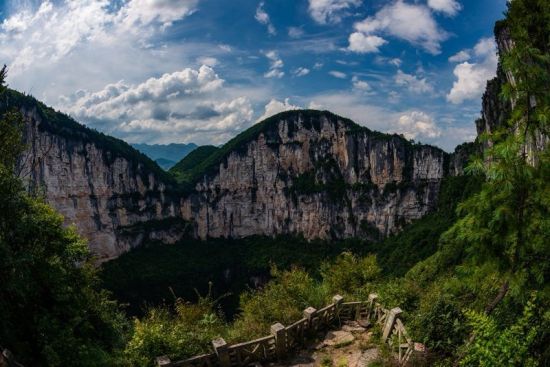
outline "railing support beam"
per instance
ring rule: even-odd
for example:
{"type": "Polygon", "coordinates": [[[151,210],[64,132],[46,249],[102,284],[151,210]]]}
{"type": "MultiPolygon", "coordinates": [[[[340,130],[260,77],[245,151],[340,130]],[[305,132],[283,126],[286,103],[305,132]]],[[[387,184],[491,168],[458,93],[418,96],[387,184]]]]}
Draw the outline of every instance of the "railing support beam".
{"type": "Polygon", "coordinates": [[[219,338],[212,341],[213,347],[220,363],[220,367],[230,367],[231,364],[230,361],[228,350],[228,346],[226,342],[223,338],[219,338]]]}
{"type": "Polygon", "coordinates": [[[386,342],[391,333],[392,330],[395,324],[397,318],[402,312],[402,310],[398,307],[391,309],[387,317],[383,333],[382,340],[384,342],[386,342]]]}

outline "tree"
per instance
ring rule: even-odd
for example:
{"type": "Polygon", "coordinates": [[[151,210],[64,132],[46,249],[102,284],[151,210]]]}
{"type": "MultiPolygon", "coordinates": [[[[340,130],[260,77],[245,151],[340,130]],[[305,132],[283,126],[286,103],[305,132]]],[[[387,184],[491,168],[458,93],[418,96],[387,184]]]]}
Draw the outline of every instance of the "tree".
{"type": "MultiPolygon", "coordinates": [[[[24,126],[21,114],[17,111],[8,111],[0,119],[0,343],[15,354],[19,362],[31,366],[101,366],[114,364],[114,353],[123,341],[124,320],[115,302],[110,301],[107,294],[99,289],[96,271],[91,262],[86,243],[77,235],[73,228],[64,228],[62,217],[39,199],[31,197],[25,192],[20,182],[14,175],[15,163],[24,146],[21,139],[21,132],[24,126]]],[[[0,89],[5,92],[6,67],[0,72],[0,89]]]]}

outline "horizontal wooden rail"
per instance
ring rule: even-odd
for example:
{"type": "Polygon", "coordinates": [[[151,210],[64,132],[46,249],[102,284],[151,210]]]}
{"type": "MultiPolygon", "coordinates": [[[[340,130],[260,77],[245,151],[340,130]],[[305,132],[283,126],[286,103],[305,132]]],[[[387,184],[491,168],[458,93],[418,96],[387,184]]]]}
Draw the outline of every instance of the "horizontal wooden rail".
{"type": "Polygon", "coordinates": [[[332,328],[346,321],[361,320],[369,324],[376,325],[382,328],[382,339],[395,354],[400,364],[406,363],[415,350],[415,345],[409,337],[400,318],[402,311],[398,307],[390,310],[385,309],[377,302],[378,296],[371,293],[367,301],[343,302],[343,297],[339,295],[334,296],[332,303],[318,310],[311,307],[306,308],[303,313],[303,318],[286,327],[278,322],[271,326],[271,335],[243,343],[228,345],[222,338],[216,339],[212,342],[214,353],[200,355],[181,361],[173,362],[166,356],[156,358],[156,366],[161,367],[236,367],[250,365],[254,363],[281,360],[304,345],[313,332],[332,328]]]}

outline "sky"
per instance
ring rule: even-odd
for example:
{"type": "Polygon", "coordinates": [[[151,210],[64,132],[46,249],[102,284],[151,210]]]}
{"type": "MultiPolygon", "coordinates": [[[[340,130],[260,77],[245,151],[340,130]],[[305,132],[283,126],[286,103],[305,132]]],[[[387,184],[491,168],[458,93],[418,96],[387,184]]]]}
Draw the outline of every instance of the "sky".
{"type": "Polygon", "coordinates": [[[494,77],[498,61],[493,38],[493,23],[504,15],[506,0],[90,0],[0,0],[0,61],[8,65],[8,83],[10,87],[32,95],[90,127],[133,143],[171,143],[222,144],[243,130],[264,118],[284,110],[306,108],[329,110],[374,130],[402,134],[409,139],[438,146],[451,152],[457,144],[475,139],[475,119],[480,116],[481,98],[487,80],[494,77]]]}

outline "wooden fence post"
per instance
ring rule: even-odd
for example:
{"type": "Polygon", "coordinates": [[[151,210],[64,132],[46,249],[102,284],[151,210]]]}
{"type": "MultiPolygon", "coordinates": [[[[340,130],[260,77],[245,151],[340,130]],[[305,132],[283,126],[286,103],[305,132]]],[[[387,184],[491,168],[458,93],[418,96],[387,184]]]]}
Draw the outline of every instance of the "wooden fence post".
{"type": "Polygon", "coordinates": [[[168,367],[171,365],[171,361],[169,357],[167,356],[160,356],[155,359],[156,366],[159,367],[168,367]]]}
{"type": "Polygon", "coordinates": [[[316,311],[317,311],[316,309],[312,307],[307,307],[303,312],[304,318],[308,319],[307,320],[307,328],[308,330],[312,328],[313,324],[312,326],[313,316],[316,311]]]}
{"type": "Polygon", "coordinates": [[[277,324],[272,325],[270,329],[271,329],[271,333],[275,338],[275,343],[276,353],[279,360],[283,359],[286,353],[286,330],[284,326],[280,323],[275,323],[277,324]]]}
{"type": "Polygon", "coordinates": [[[230,367],[230,364],[231,365],[226,341],[222,338],[217,338],[212,341],[213,346],[221,367],[230,367]]]}
{"type": "Polygon", "coordinates": [[[367,321],[369,321],[370,323],[371,316],[373,312],[376,305],[376,300],[378,299],[378,295],[375,293],[371,293],[368,297],[369,306],[368,313],[368,317],[367,321]]]}
{"type": "Polygon", "coordinates": [[[341,306],[343,302],[343,298],[341,295],[337,294],[338,295],[333,296],[332,300],[335,306],[334,315],[334,321],[332,322],[338,323],[336,324],[341,325],[340,316],[341,306]]]}
{"type": "Polygon", "coordinates": [[[386,321],[382,338],[382,342],[386,342],[391,333],[392,330],[394,325],[397,318],[402,312],[402,310],[398,307],[396,307],[389,311],[386,321]]]}

